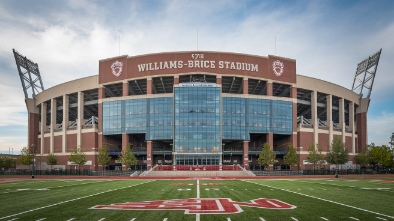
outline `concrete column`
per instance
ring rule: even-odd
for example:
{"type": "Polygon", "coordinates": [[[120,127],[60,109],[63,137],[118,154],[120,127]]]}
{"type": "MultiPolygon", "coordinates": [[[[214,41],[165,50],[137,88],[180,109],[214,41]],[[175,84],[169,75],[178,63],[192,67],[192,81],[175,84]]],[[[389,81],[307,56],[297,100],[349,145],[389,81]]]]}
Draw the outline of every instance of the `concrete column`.
{"type": "Polygon", "coordinates": [[[243,141],[243,167],[248,170],[249,169],[248,165],[249,166],[248,158],[249,142],[250,141],[243,141]]]}
{"type": "MultiPolygon", "coordinates": [[[[44,149],[44,144],[46,125],[46,113],[47,105],[44,101],[42,104],[41,102],[41,135],[40,150],[40,154],[42,154],[44,149]]],[[[36,150],[37,152],[37,149],[36,150]]]]}
{"type": "Polygon", "coordinates": [[[69,124],[69,95],[63,95],[63,115],[62,132],[62,153],[65,153],[67,148],[67,131],[69,124]]]}
{"type": "Polygon", "coordinates": [[[146,141],[147,143],[147,170],[150,170],[152,167],[152,160],[153,156],[152,145],[152,141],[146,141]]]}
{"type": "Polygon", "coordinates": [[[344,100],[342,97],[339,101],[339,128],[340,126],[342,133],[341,131],[342,137],[342,143],[345,143],[345,115],[344,104],[344,100]]]}
{"type": "Polygon", "coordinates": [[[84,123],[84,93],[80,91],[78,93],[78,107],[77,114],[78,112],[77,127],[77,147],[83,148],[82,147],[82,127],[84,123]]]}
{"type": "Polygon", "coordinates": [[[104,143],[104,138],[102,133],[103,121],[103,114],[102,116],[103,106],[102,100],[104,97],[104,88],[101,86],[99,86],[98,91],[98,149],[101,149],[102,147],[103,141],[104,143]]]}
{"type": "Polygon", "coordinates": [[[354,117],[354,102],[349,102],[349,125],[352,135],[351,139],[352,139],[351,143],[352,147],[352,153],[356,153],[355,142],[355,134],[354,117]]]}
{"type": "Polygon", "coordinates": [[[333,140],[333,129],[332,112],[332,95],[327,95],[326,98],[326,108],[327,120],[327,124],[329,128],[329,144],[331,147],[331,144],[333,140]]]}
{"type": "Polygon", "coordinates": [[[243,82],[243,94],[248,94],[248,78],[246,77],[244,77],[243,82]]]}
{"type": "Polygon", "coordinates": [[[50,153],[54,153],[54,131],[56,127],[56,120],[57,110],[56,112],[57,106],[56,99],[52,98],[51,101],[51,119],[50,136],[50,153]]]}
{"type": "Polygon", "coordinates": [[[290,96],[293,100],[292,107],[292,116],[293,120],[292,122],[293,126],[292,128],[293,134],[292,134],[290,142],[292,143],[294,148],[297,150],[298,149],[297,145],[298,147],[297,127],[297,88],[292,86],[290,92],[290,96]]]}
{"type": "Polygon", "coordinates": [[[318,144],[318,132],[319,126],[318,122],[317,109],[317,91],[312,91],[311,94],[311,121],[313,125],[313,141],[316,147],[316,144],[318,144]]]}

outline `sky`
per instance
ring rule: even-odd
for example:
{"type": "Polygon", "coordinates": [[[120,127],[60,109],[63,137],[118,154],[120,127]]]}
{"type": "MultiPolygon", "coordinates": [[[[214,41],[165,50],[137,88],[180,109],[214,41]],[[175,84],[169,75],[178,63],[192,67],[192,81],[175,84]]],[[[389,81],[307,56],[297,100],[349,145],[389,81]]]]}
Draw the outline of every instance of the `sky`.
{"type": "Polygon", "coordinates": [[[382,53],[373,87],[368,115],[368,143],[379,145],[387,145],[394,130],[394,44],[394,1],[390,0],[371,1],[367,0],[322,0],[316,1],[272,0],[268,1],[238,0],[175,0],[159,1],[100,0],[96,1],[82,0],[55,1],[49,0],[1,0],[0,8],[0,153],[10,153],[18,154],[23,147],[27,145],[27,111],[22,87],[12,51],[13,48],[38,64],[45,89],[75,79],[98,74],[98,60],[123,55],[130,56],[153,53],[175,51],[217,51],[242,53],[262,56],[275,55],[295,59],[297,63],[297,74],[321,79],[351,89],[357,64],[382,48],[382,53]]]}

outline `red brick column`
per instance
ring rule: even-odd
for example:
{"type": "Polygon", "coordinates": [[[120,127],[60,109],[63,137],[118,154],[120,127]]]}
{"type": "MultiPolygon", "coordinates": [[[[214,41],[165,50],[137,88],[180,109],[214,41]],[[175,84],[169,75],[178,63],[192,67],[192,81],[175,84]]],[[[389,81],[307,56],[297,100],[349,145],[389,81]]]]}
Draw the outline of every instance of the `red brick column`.
{"type": "Polygon", "coordinates": [[[270,150],[273,150],[273,144],[274,146],[273,141],[273,133],[268,133],[267,135],[267,139],[266,139],[268,144],[270,145],[270,150]]]}
{"type": "Polygon", "coordinates": [[[217,75],[216,80],[216,84],[222,84],[222,80],[221,75],[219,78],[217,75]]]}
{"type": "Polygon", "coordinates": [[[124,82],[126,83],[123,83],[122,90],[122,95],[124,96],[128,96],[128,82],[124,82]]]}
{"type": "Polygon", "coordinates": [[[361,112],[363,113],[357,113],[356,116],[357,137],[357,141],[358,143],[357,148],[358,146],[357,151],[360,151],[366,148],[367,144],[367,113],[365,112],[361,112]]]}
{"type": "Polygon", "coordinates": [[[272,96],[273,94],[273,84],[271,82],[267,82],[266,87],[267,85],[267,94],[268,96],[272,96]]]}
{"type": "Polygon", "coordinates": [[[249,145],[249,141],[243,141],[243,158],[242,156],[243,167],[248,170],[249,168],[248,155],[249,145]]]}
{"type": "Polygon", "coordinates": [[[152,160],[153,156],[152,145],[152,141],[147,141],[147,168],[149,171],[152,167],[152,160]]]}
{"type": "Polygon", "coordinates": [[[147,94],[152,94],[152,79],[151,78],[147,78],[147,94]]]}
{"type": "Polygon", "coordinates": [[[245,78],[243,80],[243,94],[248,94],[248,80],[249,79],[245,78]]]}

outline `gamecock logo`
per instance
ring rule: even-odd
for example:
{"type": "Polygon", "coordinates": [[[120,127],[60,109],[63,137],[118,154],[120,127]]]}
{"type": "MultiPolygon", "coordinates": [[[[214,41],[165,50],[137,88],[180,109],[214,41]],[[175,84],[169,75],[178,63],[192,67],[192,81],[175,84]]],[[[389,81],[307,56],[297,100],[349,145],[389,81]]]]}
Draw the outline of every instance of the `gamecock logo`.
{"type": "Polygon", "coordinates": [[[122,72],[123,63],[118,61],[117,61],[115,62],[111,65],[112,72],[114,76],[115,75],[117,78],[122,72]]]}
{"type": "Polygon", "coordinates": [[[277,60],[272,63],[273,70],[276,76],[278,76],[282,75],[284,69],[284,65],[281,61],[277,60]]]}
{"type": "Polygon", "coordinates": [[[105,205],[100,205],[92,207],[91,209],[103,209],[126,210],[185,210],[185,214],[230,214],[243,212],[241,206],[261,208],[264,209],[293,209],[297,207],[275,199],[270,199],[260,198],[253,200],[249,202],[239,202],[233,201],[228,198],[190,198],[188,199],[158,200],[156,201],[130,202],[117,204],[105,205]]]}

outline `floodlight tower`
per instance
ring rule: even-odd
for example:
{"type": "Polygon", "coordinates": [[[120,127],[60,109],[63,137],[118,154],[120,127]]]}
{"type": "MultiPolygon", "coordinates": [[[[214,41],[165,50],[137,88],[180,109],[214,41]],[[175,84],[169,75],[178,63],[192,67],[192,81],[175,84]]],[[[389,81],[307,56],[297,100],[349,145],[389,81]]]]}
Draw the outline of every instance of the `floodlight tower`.
{"type": "Polygon", "coordinates": [[[382,49],[380,50],[357,64],[354,80],[352,88],[352,91],[359,95],[360,99],[360,104],[358,108],[357,107],[356,117],[358,141],[358,149],[360,150],[366,147],[368,143],[367,136],[367,113],[369,106],[372,89],[382,49]]]}
{"type": "Polygon", "coordinates": [[[28,147],[32,147],[30,151],[31,153],[35,154],[36,152],[41,153],[39,149],[35,151],[33,146],[38,146],[39,111],[36,105],[36,95],[44,90],[44,88],[37,62],[35,63],[26,57],[17,52],[14,48],[13,50],[16,64],[24,93],[25,97],[25,101],[28,113],[28,119],[29,123],[28,132],[28,147]]]}
{"type": "Polygon", "coordinates": [[[26,99],[28,98],[34,98],[36,95],[44,90],[43,82],[42,81],[38,66],[38,64],[28,59],[20,54],[19,54],[14,48],[13,51],[19,75],[26,99]],[[32,96],[30,97],[29,90],[31,87],[31,94],[32,96]]]}

